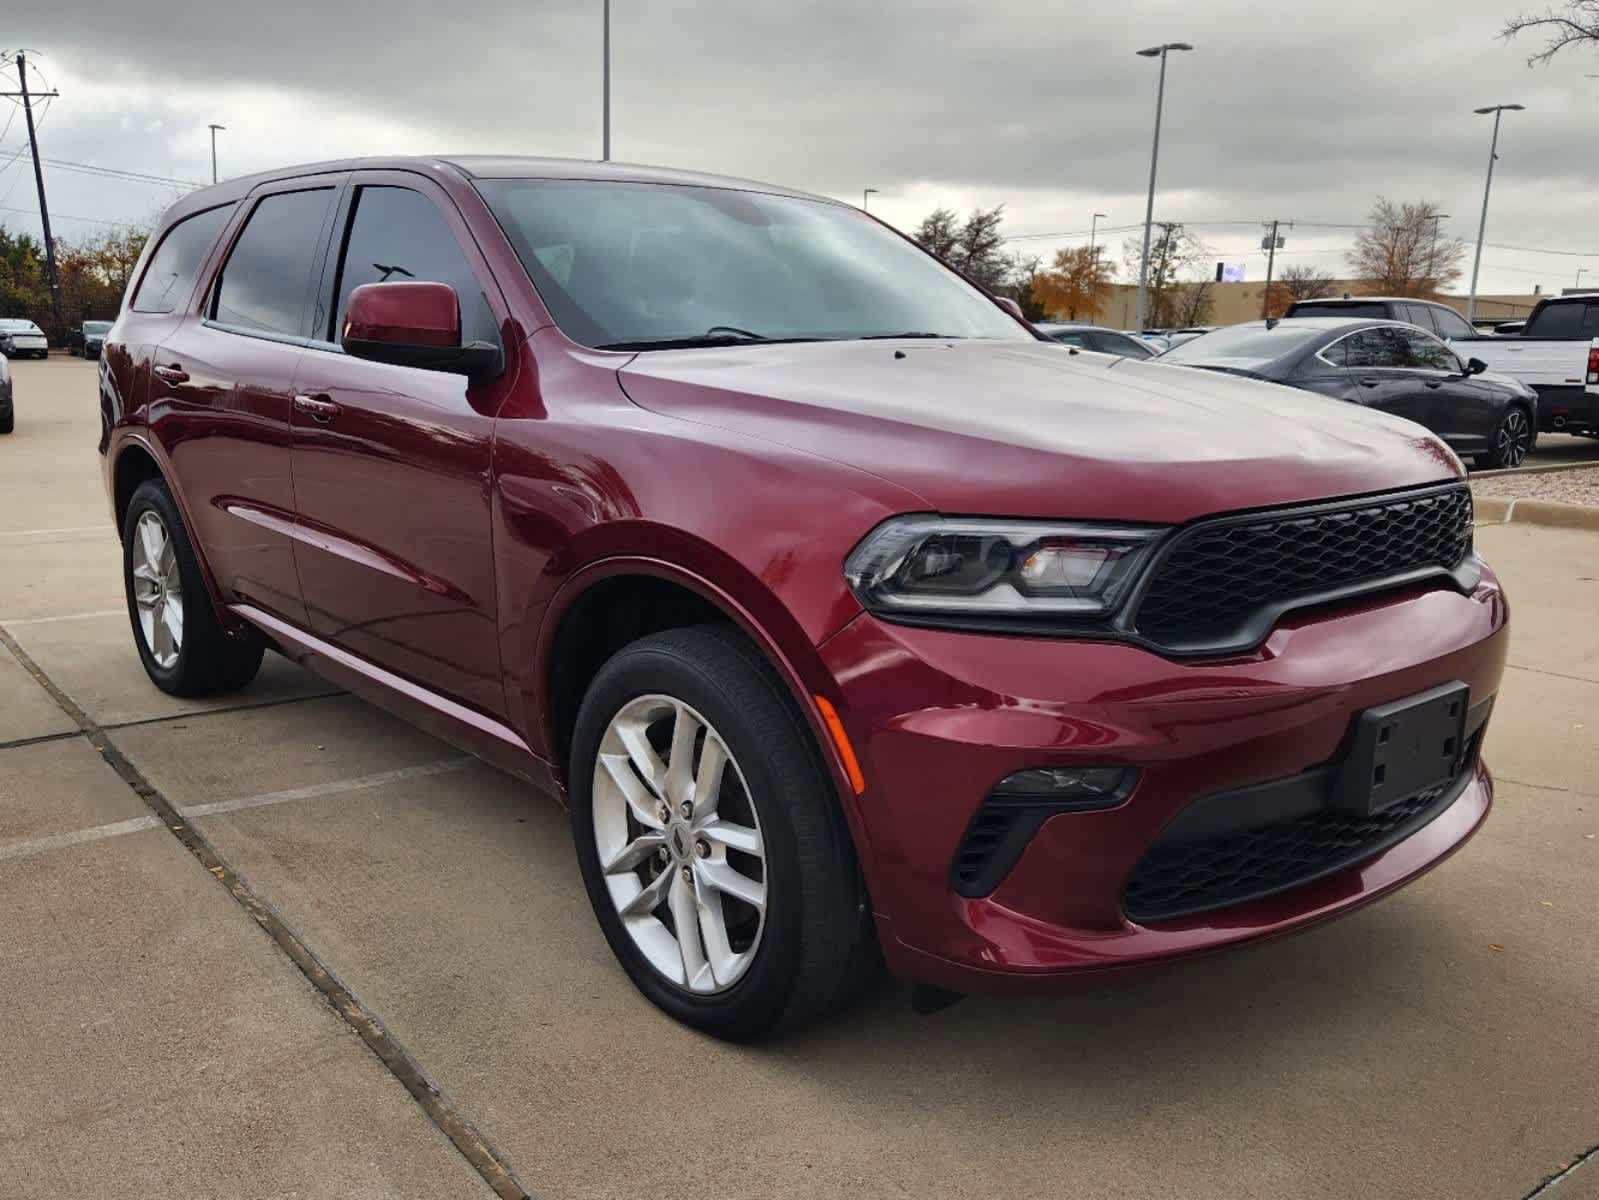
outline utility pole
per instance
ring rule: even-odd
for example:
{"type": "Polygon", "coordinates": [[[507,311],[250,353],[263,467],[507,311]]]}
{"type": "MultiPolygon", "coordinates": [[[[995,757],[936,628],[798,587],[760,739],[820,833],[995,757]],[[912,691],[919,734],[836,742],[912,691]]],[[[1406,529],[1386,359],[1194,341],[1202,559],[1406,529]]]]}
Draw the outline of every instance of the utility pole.
{"type": "Polygon", "coordinates": [[[32,155],[46,256],[48,281],[51,293],[52,311],[58,328],[62,323],[61,303],[55,253],[49,218],[41,163],[31,102],[32,98],[54,98],[59,94],[56,90],[30,95],[27,83],[25,52],[19,51],[16,57],[18,70],[20,91],[15,93],[0,93],[2,97],[21,97],[25,112],[26,124],[32,155]]]}
{"type": "Polygon", "coordinates": [[[611,157],[610,143],[611,139],[610,26],[610,0],[603,0],[603,93],[602,116],[603,127],[602,142],[602,161],[609,161],[611,157]]]}
{"type": "MultiPolygon", "coordinates": [[[[1275,252],[1281,241],[1279,237],[1279,221],[1275,219],[1270,224],[1270,232],[1267,238],[1263,239],[1263,247],[1268,253],[1268,265],[1262,305],[1262,318],[1269,318],[1270,292],[1274,274],[1274,264],[1275,252]]],[[[1293,228],[1293,221],[1286,222],[1289,228],[1293,228]]]]}

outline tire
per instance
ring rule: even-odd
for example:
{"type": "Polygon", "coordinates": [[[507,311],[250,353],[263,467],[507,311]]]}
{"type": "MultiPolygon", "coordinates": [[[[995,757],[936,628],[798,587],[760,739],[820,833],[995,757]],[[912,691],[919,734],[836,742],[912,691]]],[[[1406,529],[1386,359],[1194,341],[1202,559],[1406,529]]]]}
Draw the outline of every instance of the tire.
{"type": "Polygon", "coordinates": [[[177,507],[164,481],[152,478],[139,485],[129,503],[122,530],[125,590],[133,636],[147,675],[162,690],[178,696],[199,696],[241,688],[254,678],[262,662],[263,644],[258,638],[228,635],[218,619],[177,507]],[[176,632],[169,616],[175,604],[176,632]]]}
{"type": "Polygon", "coordinates": [[[1519,466],[1530,450],[1533,438],[1530,419],[1527,411],[1522,405],[1511,405],[1506,408],[1494,430],[1490,450],[1476,455],[1475,462],[1480,469],[1504,469],[1519,466]]]}
{"type": "Polygon", "coordinates": [[[11,434],[14,429],[14,409],[0,416],[0,435],[11,434]]]}
{"type": "Polygon", "coordinates": [[[727,1040],[742,1041],[788,1033],[836,1013],[870,980],[876,959],[868,900],[836,794],[811,735],[780,681],[756,649],[729,627],[701,626],[648,635],[618,652],[596,674],[578,712],[570,770],[571,815],[580,867],[593,909],[613,952],[637,988],[664,1012],[687,1025],[727,1040]],[[694,800],[714,807],[715,820],[684,819],[683,799],[699,789],[688,777],[704,768],[713,737],[727,753],[719,787],[694,800]],[[673,787],[671,733],[684,718],[704,726],[689,746],[693,768],[673,787]],[[648,773],[634,770],[620,730],[636,729],[654,755],[648,773]],[[681,902],[696,916],[691,937],[698,959],[677,939],[674,906],[681,902]],[[607,858],[625,860],[618,847],[640,848],[635,863],[607,875],[601,864],[602,840],[607,858]],[[623,921],[629,899],[637,899],[639,911],[623,921]],[[719,927],[721,953],[706,948],[719,927]],[[759,887],[761,909],[747,899],[759,887]]]}

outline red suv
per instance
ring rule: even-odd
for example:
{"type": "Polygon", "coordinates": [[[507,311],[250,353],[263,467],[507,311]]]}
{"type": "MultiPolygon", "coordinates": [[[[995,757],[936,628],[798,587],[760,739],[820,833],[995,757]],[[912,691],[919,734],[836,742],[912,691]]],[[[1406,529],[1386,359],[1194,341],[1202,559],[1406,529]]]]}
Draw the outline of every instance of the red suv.
{"type": "Polygon", "coordinates": [[[591,904],[620,963],[647,997],[678,1019],[733,1039],[788,1029],[836,1009],[883,958],[898,975],[947,992],[1047,987],[1170,962],[1339,916],[1419,875],[1466,841],[1488,812],[1492,786],[1477,754],[1506,653],[1506,601],[1473,549],[1471,500],[1457,459],[1418,425],[1272,385],[1070,349],[1043,340],[994,299],[853,207],[773,187],[648,168],[506,158],[333,162],[193,192],[160,222],[108,341],[101,375],[106,479],[122,536],[133,638],[152,681],[182,695],[245,685],[269,647],[565,799],[591,904]]]}

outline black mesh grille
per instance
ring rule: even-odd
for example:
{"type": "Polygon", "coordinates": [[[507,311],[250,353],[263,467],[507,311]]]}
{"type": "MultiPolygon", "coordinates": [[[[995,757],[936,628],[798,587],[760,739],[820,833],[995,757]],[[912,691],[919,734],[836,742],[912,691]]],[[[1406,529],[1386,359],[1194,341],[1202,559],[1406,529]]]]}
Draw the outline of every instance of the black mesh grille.
{"type": "Polygon", "coordinates": [[[1458,792],[1458,780],[1403,801],[1378,814],[1369,817],[1326,810],[1288,822],[1186,844],[1153,847],[1139,862],[1124,889],[1124,910],[1129,918],[1141,922],[1168,920],[1226,906],[1287,889],[1366,858],[1424,824],[1458,792]]]}
{"type": "Polygon", "coordinates": [[[1244,521],[1229,520],[1199,525],[1187,533],[1161,563],[1135,614],[1135,626],[1144,637],[1165,645],[1228,639],[1263,611],[1282,602],[1394,577],[1420,568],[1437,567],[1452,571],[1471,549],[1472,508],[1469,490],[1463,486],[1424,494],[1352,502],[1346,506],[1244,521]]]}

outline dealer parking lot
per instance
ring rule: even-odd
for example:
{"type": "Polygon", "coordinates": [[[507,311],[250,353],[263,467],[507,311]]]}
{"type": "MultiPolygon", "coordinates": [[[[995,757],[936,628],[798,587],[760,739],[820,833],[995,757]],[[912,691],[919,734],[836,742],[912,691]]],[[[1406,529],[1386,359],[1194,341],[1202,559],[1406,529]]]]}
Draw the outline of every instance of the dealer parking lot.
{"type": "Polygon", "coordinates": [[[0,1099],[0,1196],[192,1194],[339,1197],[543,1196],[965,1195],[1599,1197],[1599,1026],[1599,629],[1599,536],[1518,524],[1478,529],[1478,544],[1505,580],[1516,616],[1510,663],[1485,754],[1499,781],[1495,811],[1476,840],[1416,886],[1331,927],[1125,987],[1053,999],[971,999],[931,1017],[912,1016],[906,990],[885,981],[856,1012],[775,1046],[734,1047],[695,1035],[648,1005],[621,974],[594,923],[555,803],[272,656],[253,686],[220,702],[177,701],[149,685],[127,634],[118,551],[98,473],[94,363],[16,363],[17,433],[0,443],[0,631],[0,725],[0,1054],[10,1077],[0,1099]]]}

